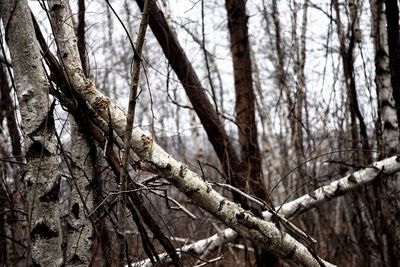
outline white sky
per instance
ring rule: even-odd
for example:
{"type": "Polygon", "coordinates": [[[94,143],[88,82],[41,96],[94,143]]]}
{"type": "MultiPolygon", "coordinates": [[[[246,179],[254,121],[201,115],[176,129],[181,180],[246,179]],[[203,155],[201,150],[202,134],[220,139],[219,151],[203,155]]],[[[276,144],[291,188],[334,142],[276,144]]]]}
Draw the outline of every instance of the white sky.
{"type": "MultiPolygon", "coordinates": [[[[344,84],[335,81],[341,74],[335,74],[334,69],[342,65],[337,59],[339,54],[330,55],[326,59],[326,38],[330,22],[322,12],[309,6],[308,12],[306,78],[312,118],[315,123],[319,122],[325,105],[340,106],[343,99],[341,91],[344,84]],[[335,90],[331,90],[335,83],[335,90]],[[318,106],[312,107],[318,102],[318,106]],[[324,67],[326,70],[323,77],[324,67]]],[[[116,48],[114,60],[114,66],[110,66],[110,54],[106,48],[108,40],[107,31],[107,15],[105,1],[93,0],[86,1],[87,9],[86,19],[88,47],[93,73],[101,88],[101,81],[113,74],[117,82],[118,94],[116,98],[120,105],[126,106],[126,98],[128,94],[128,69],[120,62],[121,57],[126,59],[125,51],[129,51],[128,42],[120,24],[113,15],[113,42],[116,48]]],[[[205,0],[205,34],[207,42],[206,46],[215,56],[215,60],[222,76],[224,92],[223,98],[227,116],[234,117],[234,95],[232,69],[226,25],[226,13],[223,0],[209,2],[205,0]]],[[[167,70],[166,60],[149,30],[145,46],[148,50],[146,57],[150,64],[155,64],[159,65],[156,70],[150,67],[147,71],[154,100],[155,124],[166,135],[181,133],[190,135],[193,127],[189,122],[191,114],[185,110],[178,112],[182,118],[181,129],[177,129],[174,119],[176,107],[166,103],[165,81],[167,70]],[[170,116],[161,124],[156,122],[166,116],[170,116]]],[[[249,33],[261,75],[264,95],[270,108],[270,115],[277,128],[279,124],[279,116],[275,112],[275,105],[280,97],[276,87],[275,81],[271,75],[274,70],[272,63],[268,58],[273,54],[268,40],[265,36],[265,23],[260,14],[260,0],[248,0],[247,4],[249,17],[249,33]]],[[[199,45],[195,43],[190,35],[180,26],[183,25],[201,39],[201,1],[173,0],[167,1],[170,15],[179,39],[190,60],[194,66],[205,88],[209,88],[208,83],[205,78],[204,57],[199,45]]],[[[362,110],[367,122],[372,123],[373,109],[369,100],[370,96],[365,81],[361,84],[364,75],[360,56],[360,51],[356,48],[356,74],[358,78],[358,89],[362,110]]],[[[372,82],[374,76],[372,48],[369,29],[369,7],[364,5],[361,20],[361,27],[366,41],[362,43],[363,53],[367,66],[367,75],[372,82]]],[[[282,34],[290,42],[290,16],[288,6],[289,1],[279,1],[281,14],[282,34]]],[[[123,5],[124,1],[110,1],[121,17],[126,22],[126,13],[123,5]]],[[[190,105],[178,83],[171,83],[171,90],[176,87],[178,91],[177,100],[186,105],[190,105]]],[[[132,30],[136,31],[139,20],[137,4],[127,1],[130,5],[130,10],[135,14],[132,18],[135,24],[132,30]]],[[[35,1],[30,1],[33,10],[39,20],[43,22],[45,17],[35,1]]],[[[328,46],[337,49],[336,27],[333,23],[333,35],[328,46]]],[[[144,91],[143,96],[140,100],[148,113],[148,94],[144,91]]],[[[329,12],[329,1],[322,0],[317,4],[323,9],[329,12]]],[[[142,125],[149,125],[151,121],[150,116],[142,115],[142,125]]],[[[71,1],[73,9],[76,13],[76,1],[71,1]]],[[[298,23],[301,24],[302,14],[298,14],[298,23]]],[[[375,98],[374,83],[370,89],[375,98]]],[[[236,126],[228,124],[228,129],[234,130],[236,126]]],[[[47,30],[48,39],[52,38],[47,30]]],[[[345,21],[344,14],[341,21],[345,21]]]]}

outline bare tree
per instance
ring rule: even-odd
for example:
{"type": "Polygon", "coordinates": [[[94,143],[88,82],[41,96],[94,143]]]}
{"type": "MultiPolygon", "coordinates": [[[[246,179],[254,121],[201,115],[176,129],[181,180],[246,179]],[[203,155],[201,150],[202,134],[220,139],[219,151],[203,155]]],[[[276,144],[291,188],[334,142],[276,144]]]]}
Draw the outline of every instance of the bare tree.
{"type": "Polygon", "coordinates": [[[2,49],[0,60],[0,266],[139,266],[171,265],[178,266],[228,265],[287,266],[348,266],[396,266],[398,259],[398,186],[399,158],[391,155],[397,151],[399,139],[396,97],[396,28],[398,24],[397,4],[387,1],[282,1],[246,1],[240,0],[183,2],[163,1],[161,6],[153,0],[121,1],[96,2],[59,0],[39,1],[0,1],[2,49]]]}
{"type": "MultiPolygon", "coordinates": [[[[61,235],[58,208],[58,190],[59,184],[57,172],[55,129],[53,116],[54,104],[49,95],[49,85],[45,78],[45,72],[42,65],[40,52],[34,33],[34,29],[29,8],[26,1],[10,1],[1,3],[1,15],[6,31],[6,41],[9,46],[12,59],[15,79],[16,92],[20,103],[26,161],[26,179],[29,192],[28,202],[29,206],[28,212],[29,234],[31,239],[28,244],[33,264],[44,265],[50,265],[62,262],[61,243],[61,235]]],[[[30,265],[30,257],[26,257],[25,265],[30,265]]]]}

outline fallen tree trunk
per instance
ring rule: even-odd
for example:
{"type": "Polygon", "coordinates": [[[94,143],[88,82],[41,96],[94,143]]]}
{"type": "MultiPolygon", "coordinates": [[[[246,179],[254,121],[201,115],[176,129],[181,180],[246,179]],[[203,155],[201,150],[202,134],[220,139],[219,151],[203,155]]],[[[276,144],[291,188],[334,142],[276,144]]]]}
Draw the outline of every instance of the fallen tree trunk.
{"type": "MultiPolygon", "coordinates": [[[[333,266],[329,263],[325,262],[313,254],[303,245],[288,234],[280,230],[272,223],[260,219],[224,197],[217,192],[205,181],[184,164],[176,160],[166,152],[150,137],[145,134],[137,127],[133,129],[131,142],[133,150],[140,159],[136,165],[140,169],[156,173],[165,178],[199,206],[244,237],[249,239],[276,255],[294,264],[302,266],[333,266]]],[[[123,111],[97,90],[95,84],[85,76],[80,63],[76,39],[71,21],[71,15],[65,1],[53,1],[50,8],[52,23],[57,44],[64,68],[69,78],[71,88],[81,95],[103,120],[108,121],[121,138],[126,127],[126,117],[123,111]]]]}
{"type": "MultiPolygon", "coordinates": [[[[383,175],[391,175],[400,171],[400,157],[394,156],[389,158],[373,163],[371,167],[359,170],[340,179],[336,180],[325,186],[319,188],[310,193],[275,208],[280,214],[288,219],[292,218],[320,204],[328,201],[360,188],[364,185],[367,185],[378,179],[383,175]]],[[[229,227],[219,233],[217,233],[208,238],[200,240],[191,244],[181,247],[177,252],[189,252],[197,255],[201,255],[207,252],[216,250],[223,245],[234,241],[239,235],[229,227]]],[[[150,260],[145,260],[135,263],[134,266],[151,266],[150,260]]],[[[271,221],[273,214],[268,211],[263,211],[264,220],[271,221]]],[[[160,259],[164,258],[168,256],[165,252],[159,255],[160,259]]]]}

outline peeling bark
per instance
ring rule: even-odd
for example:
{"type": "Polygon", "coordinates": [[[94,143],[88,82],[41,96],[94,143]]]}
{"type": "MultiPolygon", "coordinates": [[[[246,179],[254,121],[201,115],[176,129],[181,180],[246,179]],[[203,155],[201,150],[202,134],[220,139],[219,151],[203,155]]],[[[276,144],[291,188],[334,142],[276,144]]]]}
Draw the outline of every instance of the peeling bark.
{"type": "MultiPolygon", "coordinates": [[[[301,244],[289,235],[279,230],[274,224],[261,220],[242,208],[237,204],[228,200],[218,193],[206,182],[193,172],[184,164],[176,160],[162,149],[152,138],[146,135],[138,128],[133,128],[131,143],[133,151],[140,157],[138,168],[159,174],[164,177],[188,197],[201,207],[245,237],[280,257],[284,257],[289,262],[307,266],[320,266],[321,260],[308,251],[306,247],[301,244]]],[[[66,72],[69,77],[71,86],[86,100],[103,120],[107,121],[111,119],[110,123],[121,138],[126,127],[126,117],[123,111],[112,103],[110,99],[106,97],[97,90],[93,82],[85,78],[84,74],[79,63],[79,57],[74,34],[69,27],[70,13],[63,1],[56,4],[51,5],[51,17],[59,51],[62,57],[66,72]]]]}
{"type": "MultiPolygon", "coordinates": [[[[152,31],[162,48],[167,59],[181,82],[192,105],[204,128],[224,171],[228,182],[234,186],[244,191],[246,187],[246,180],[239,174],[241,169],[239,157],[236,152],[214,108],[208,98],[195,71],[189,61],[176,36],[169,26],[161,11],[152,0],[149,4],[149,25],[152,31]]],[[[242,199],[240,195],[234,194],[234,198],[241,201],[246,205],[247,201],[242,199]]],[[[136,0],[141,10],[143,10],[144,0],[136,0]]]]}
{"type": "MultiPolygon", "coordinates": [[[[363,186],[368,185],[379,179],[389,179],[390,176],[399,172],[400,170],[400,158],[396,156],[376,162],[370,167],[357,171],[342,178],[334,181],[329,184],[319,188],[314,191],[285,204],[274,208],[279,212],[279,214],[289,219],[293,219],[300,214],[309,210],[319,205],[348,193],[359,189],[363,186]]],[[[203,239],[188,245],[186,245],[179,249],[178,252],[185,251],[199,255],[203,254],[205,250],[214,251],[223,245],[234,241],[238,236],[236,232],[230,228],[228,228],[208,238],[203,239]]],[[[273,216],[269,211],[263,211],[264,220],[271,221],[273,216]]],[[[139,266],[151,266],[150,259],[135,263],[139,266]]],[[[163,259],[166,254],[162,254],[158,256],[163,259]]]]}

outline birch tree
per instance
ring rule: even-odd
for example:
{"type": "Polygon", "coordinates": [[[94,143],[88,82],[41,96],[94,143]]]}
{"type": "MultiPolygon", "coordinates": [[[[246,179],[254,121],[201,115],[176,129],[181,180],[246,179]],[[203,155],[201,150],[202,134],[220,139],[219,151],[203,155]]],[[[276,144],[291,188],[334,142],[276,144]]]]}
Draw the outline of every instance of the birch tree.
{"type": "MultiPolygon", "coordinates": [[[[272,224],[262,221],[214,191],[210,185],[205,182],[187,167],[170,156],[149,137],[136,128],[132,132],[132,148],[140,158],[140,168],[162,175],[200,206],[247,238],[251,238],[254,242],[280,256],[285,255],[301,265],[319,265],[322,260],[314,257],[307,249],[287,234],[283,234],[272,224]]],[[[67,6],[62,1],[49,6],[52,14],[52,22],[55,28],[55,35],[60,53],[64,55],[63,59],[67,73],[71,81],[72,87],[87,100],[101,117],[112,124],[115,131],[121,136],[126,126],[126,118],[123,112],[106,97],[96,90],[94,83],[84,77],[78,58],[78,53],[74,38],[74,34],[66,22],[70,16],[67,6]]]]}
{"type": "Polygon", "coordinates": [[[386,24],[386,17],[384,11],[384,5],[382,1],[370,1],[371,13],[371,21],[374,39],[375,57],[376,81],[379,105],[381,126],[379,130],[382,132],[383,141],[380,146],[384,152],[394,153],[399,149],[396,145],[398,138],[398,123],[393,95],[393,90],[391,86],[391,78],[389,64],[389,57],[386,24]]]}
{"type": "Polygon", "coordinates": [[[80,132],[81,131],[75,122],[71,120],[71,143],[75,147],[79,147],[79,149],[72,149],[72,159],[69,164],[72,171],[71,176],[69,180],[71,193],[68,198],[68,207],[69,207],[67,223],[68,223],[68,229],[66,255],[66,264],[73,266],[89,266],[92,260],[92,255],[91,251],[93,243],[92,241],[96,238],[93,227],[94,224],[88,216],[94,209],[92,185],[94,174],[94,160],[89,143],[85,135],[80,132]]]}
{"type": "Polygon", "coordinates": [[[28,202],[29,206],[28,212],[29,234],[31,239],[28,245],[30,250],[28,255],[32,254],[32,264],[29,256],[25,265],[36,264],[44,266],[48,266],[61,263],[63,259],[61,249],[61,237],[58,208],[57,167],[56,153],[55,128],[53,116],[54,105],[49,95],[49,85],[46,80],[38,45],[35,36],[29,8],[26,1],[2,1],[0,9],[5,32],[5,38],[10,50],[13,65],[15,88],[20,106],[24,140],[24,147],[26,158],[26,179],[29,192],[28,202]]]}
{"type": "Polygon", "coordinates": [[[60,0],[39,2],[20,0],[0,3],[2,45],[0,63],[0,240],[0,265],[81,266],[154,266],[252,265],[333,266],[330,262],[342,266],[395,266],[398,261],[398,157],[392,155],[398,148],[398,127],[393,80],[396,74],[388,56],[395,47],[396,15],[385,8],[394,3],[379,1],[332,1],[245,1],[239,0],[186,2],[162,1],[162,11],[155,0],[89,2],[60,0]],[[147,16],[150,30],[144,36],[145,22],[147,16]]]}

